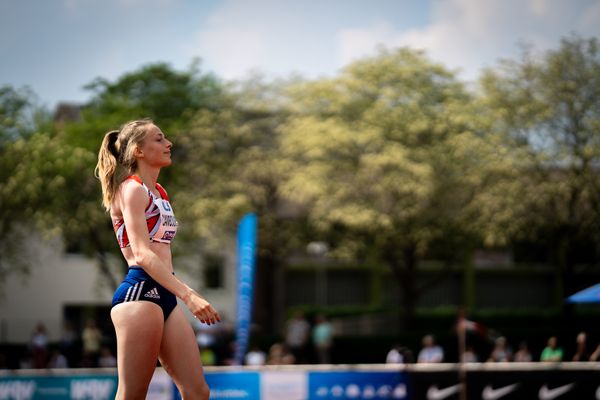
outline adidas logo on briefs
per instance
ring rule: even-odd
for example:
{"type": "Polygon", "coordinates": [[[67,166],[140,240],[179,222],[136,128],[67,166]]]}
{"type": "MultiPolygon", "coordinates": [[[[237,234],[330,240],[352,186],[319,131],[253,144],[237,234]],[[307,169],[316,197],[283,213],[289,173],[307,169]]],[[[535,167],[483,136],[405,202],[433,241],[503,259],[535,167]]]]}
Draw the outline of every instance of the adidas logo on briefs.
{"type": "Polygon", "coordinates": [[[155,287],[145,294],[144,297],[152,298],[156,299],[160,299],[160,296],[156,287],[155,287]]]}

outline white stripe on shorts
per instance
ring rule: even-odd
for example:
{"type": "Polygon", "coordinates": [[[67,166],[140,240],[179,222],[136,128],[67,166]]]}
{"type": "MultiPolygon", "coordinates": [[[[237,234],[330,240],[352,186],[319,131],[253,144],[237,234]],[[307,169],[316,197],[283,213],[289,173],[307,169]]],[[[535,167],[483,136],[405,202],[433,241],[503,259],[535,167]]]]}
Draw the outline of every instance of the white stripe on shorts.
{"type": "Polygon", "coordinates": [[[139,300],[140,294],[141,296],[142,291],[145,281],[142,281],[140,286],[139,288],[139,292],[138,290],[137,295],[135,299],[136,301],[139,300]]]}
{"type": "Polygon", "coordinates": [[[134,287],[135,286],[130,286],[127,291],[126,294],[125,299],[124,297],[124,302],[127,302],[131,292],[134,287]]]}
{"type": "Polygon", "coordinates": [[[141,282],[137,282],[132,288],[132,290],[128,298],[125,299],[125,301],[134,301],[135,299],[136,293],[138,292],[139,288],[141,282]]]}

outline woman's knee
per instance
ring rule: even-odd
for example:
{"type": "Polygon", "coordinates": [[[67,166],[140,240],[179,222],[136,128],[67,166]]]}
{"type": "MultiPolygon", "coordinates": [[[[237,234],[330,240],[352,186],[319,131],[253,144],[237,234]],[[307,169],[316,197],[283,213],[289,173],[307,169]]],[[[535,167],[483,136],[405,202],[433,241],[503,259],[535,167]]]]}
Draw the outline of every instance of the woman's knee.
{"type": "Polygon", "coordinates": [[[142,400],[146,399],[148,389],[148,385],[142,385],[133,383],[133,384],[119,385],[116,395],[115,400],[142,400]]]}
{"type": "Polygon", "coordinates": [[[210,396],[210,390],[206,382],[198,382],[183,388],[181,395],[182,395],[183,400],[208,400],[210,396]]]}

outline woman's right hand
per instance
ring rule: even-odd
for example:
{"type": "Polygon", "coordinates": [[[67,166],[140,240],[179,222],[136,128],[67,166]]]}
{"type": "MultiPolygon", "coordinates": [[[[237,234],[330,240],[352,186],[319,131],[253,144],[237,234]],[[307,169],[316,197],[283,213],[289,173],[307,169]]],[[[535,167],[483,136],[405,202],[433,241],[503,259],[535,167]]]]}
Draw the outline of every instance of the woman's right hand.
{"type": "Polygon", "coordinates": [[[210,325],[221,321],[220,317],[217,311],[212,307],[208,301],[203,298],[197,293],[193,292],[184,300],[187,307],[198,320],[203,323],[210,325]]]}

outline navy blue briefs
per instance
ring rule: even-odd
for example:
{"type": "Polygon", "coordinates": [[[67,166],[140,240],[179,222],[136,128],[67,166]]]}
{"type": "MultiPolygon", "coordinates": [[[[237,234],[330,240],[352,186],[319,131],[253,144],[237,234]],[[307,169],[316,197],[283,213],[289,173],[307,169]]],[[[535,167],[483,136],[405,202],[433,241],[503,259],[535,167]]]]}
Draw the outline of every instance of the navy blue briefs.
{"type": "Polygon", "coordinates": [[[165,322],[177,304],[176,296],[159,284],[153,279],[140,267],[129,267],[128,273],[123,281],[114,294],[112,301],[112,307],[121,303],[135,301],[148,301],[156,304],[161,307],[165,322]]]}

